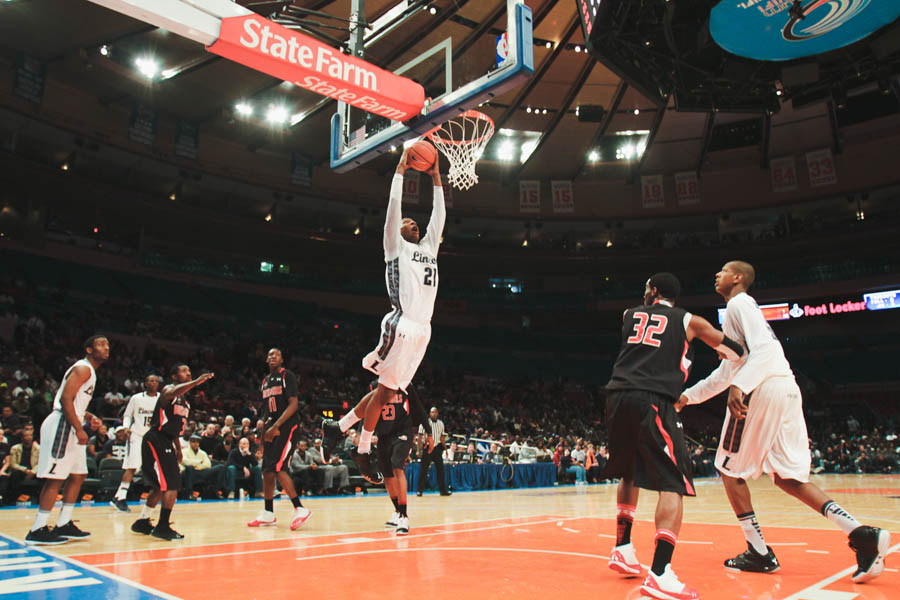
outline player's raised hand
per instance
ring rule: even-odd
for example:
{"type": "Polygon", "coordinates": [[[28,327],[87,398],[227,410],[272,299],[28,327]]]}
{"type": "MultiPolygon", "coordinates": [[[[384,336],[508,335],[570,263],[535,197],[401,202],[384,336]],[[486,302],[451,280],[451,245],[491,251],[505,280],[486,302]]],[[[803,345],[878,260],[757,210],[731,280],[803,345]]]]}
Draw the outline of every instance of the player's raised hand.
{"type": "Polygon", "coordinates": [[[728,408],[731,414],[735,419],[740,420],[746,418],[747,412],[747,407],[744,401],[744,394],[737,386],[730,386],[728,398],[728,408]]]}
{"type": "Polygon", "coordinates": [[[397,173],[402,174],[407,170],[408,166],[407,160],[408,158],[408,148],[405,148],[402,153],[396,171],[397,173]]]}
{"type": "Polygon", "coordinates": [[[197,380],[198,384],[202,384],[211,379],[214,378],[214,373],[205,373],[201,375],[197,378],[197,380]]]}
{"type": "Polygon", "coordinates": [[[442,186],[440,175],[440,166],[439,153],[438,153],[433,164],[426,172],[432,179],[434,186],[438,187],[442,186]]]}

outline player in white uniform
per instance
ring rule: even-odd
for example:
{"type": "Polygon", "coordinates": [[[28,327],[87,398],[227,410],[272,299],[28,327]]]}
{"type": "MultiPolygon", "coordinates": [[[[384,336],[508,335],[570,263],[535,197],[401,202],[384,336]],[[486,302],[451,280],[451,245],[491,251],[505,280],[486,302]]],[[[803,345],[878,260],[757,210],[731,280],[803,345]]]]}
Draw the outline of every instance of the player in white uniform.
{"type": "Polygon", "coordinates": [[[403,153],[392,181],[384,231],[384,253],[386,265],[386,285],[393,310],[384,317],[381,324],[382,336],[378,346],[362,360],[362,366],[378,376],[378,387],[365,396],[358,405],[337,423],[329,420],[323,423],[324,453],[329,456],[342,433],[358,421],[364,419],[357,453],[352,454],[364,478],[377,484],[383,479],[374,464],[368,464],[372,436],[377,422],[398,390],[406,390],[425,354],[431,335],[431,322],[438,285],[437,255],[446,218],[446,213],[438,159],[427,173],[433,181],[433,208],[425,235],[420,239],[418,226],[414,220],[402,217],[401,208],[404,174],[407,168],[407,152],[403,153]]]}
{"type": "Polygon", "coordinates": [[[755,271],[749,263],[732,260],[716,276],[716,291],[728,301],[722,330],[726,336],[741,343],[748,351],[745,359],[738,361],[723,361],[713,373],[684,392],[677,406],[701,403],[728,389],[728,414],[723,426],[715,463],[722,476],[726,492],[747,540],[749,550],[724,562],[727,569],[756,572],[773,572],[781,568],[771,548],[766,545],[751,502],[750,492],[745,480],[750,477],[755,479],[763,472],[771,474],[777,487],[821,513],[848,534],[850,546],[856,551],[858,567],[851,579],[858,584],[879,576],[884,568],[884,556],[891,542],[888,531],[862,525],[809,480],[811,457],[802,406],[802,397],[780,343],[753,298],[746,293],[755,280],[755,271]]]}
{"type": "Polygon", "coordinates": [[[142,453],[141,449],[143,437],[147,431],[158,399],[158,392],[160,381],[159,377],[155,375],[148,375],[144,383],[144,391],[131,397],[123,415],[123,426],[128,433],[128,441],[126,445],[126,453],[122,466],[124,471],[120,485],[110,505],[122,512],[130,512],[126,499],[128,491],[136,470],[142,466],[142,453]]]}
{"type": "Polygon", "coordinates": [[[109,343],[106,337],[95,335],[84,342],[85,357],[74,364],[66,371],[53,403],[53,410],[44,420],[41,427],[41,443],[37,477],[44,480],[39,501],[39,508],[34,523],[25,540],[27,544],[60,544],[72,539],[87,538],[90,534],[79,529],[70,519],[83,482],[87,475],[86,448],[88,437],[82,426],[88,406],[92,399],[96,381],[96,369],[109,358],[109,343]],[[47,523],[61,485],[68,480],[63,498],[63,506],[56,527],[50,531],[47,523]]]}

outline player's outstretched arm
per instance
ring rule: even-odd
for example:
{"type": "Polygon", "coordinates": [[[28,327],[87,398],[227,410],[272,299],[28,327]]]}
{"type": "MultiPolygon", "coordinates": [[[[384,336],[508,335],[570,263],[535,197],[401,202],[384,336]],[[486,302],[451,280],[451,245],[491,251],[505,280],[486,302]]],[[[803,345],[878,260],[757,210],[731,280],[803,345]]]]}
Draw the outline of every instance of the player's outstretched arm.
{"type": "Polygon", "coordinates": [[[164,406],[170,404],[175,398],[179,397],[210,379],[214,378],[214,373],[204,373],[192,381],[181,384],[171,384],[164,387],[160,394],[160,401],[164,406]]]}
{"type": "Polygon", "coordinates": [[[737,360],[744,354],[744,350],[740,344],[724,335],[724,333],[714,327],[705,319],[696,315],[692,315],[687,330],[688,339],[698,338],[705,343],[714,349],[725,358],[729,360],[737,360]]]}
{"type": "Polygon", "coordinates": [[[386,259],[395,257],[399,255],[401,238],[402,210],[403,176],[407,168],[407,151],[404,149],[391,184],[384,231],[384,250],[386,259]]]}
{"type": "Polygon", "coordinates": [[[444,193],[439,171],[439,160],[435,160],[431,168],[427,173],[431,176],[434,185],[433,192],[433,207],[425,238],[423,242],[428,243],[436,254],[442,237],[446,219],[446,211],[444,193]]]}

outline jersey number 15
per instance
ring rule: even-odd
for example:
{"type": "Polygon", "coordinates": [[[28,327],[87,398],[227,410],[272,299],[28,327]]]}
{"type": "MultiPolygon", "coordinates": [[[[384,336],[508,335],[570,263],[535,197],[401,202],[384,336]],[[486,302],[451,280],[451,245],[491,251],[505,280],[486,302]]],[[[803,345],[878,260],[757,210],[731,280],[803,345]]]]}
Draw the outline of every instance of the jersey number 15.
{"type": "Polygon", "coordinates": [[[657,314],[652,315],[642,312],[635,312],[634,317],[638,320],[634,325],[634,333],[631,337],[627,338],[626,343],[633,344],[643,344],[657,348],[661,346],[661,340],[656,337],[664,332],[667,326],[668,320],[666,316],[657,314]],[[648,328],[648,322],[651,324],[648,328]]]}

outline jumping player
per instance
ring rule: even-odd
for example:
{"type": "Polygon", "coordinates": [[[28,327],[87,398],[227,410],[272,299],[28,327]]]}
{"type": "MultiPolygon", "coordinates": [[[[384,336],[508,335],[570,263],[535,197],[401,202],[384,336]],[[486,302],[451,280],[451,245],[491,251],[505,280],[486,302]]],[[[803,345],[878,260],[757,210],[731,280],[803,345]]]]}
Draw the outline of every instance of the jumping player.
{"type": "Polygon", "coordinates": [[[135,472],[141,465],[141,449],[144,434],[148,431],[158,398],[158,392],[160,381],[159,376],[150,374],[145,380],[143,392],[133,395],[130,399],[123,416],[123,425],[126,430],[128,437],[125,456],[122,466],[124,470],[120,485],[110,505],[122,512],[130,512],[126,499],[135,472]]]}
{"type": "Polygon", "coordinates": [[[142,441],[142,475],[152,490],[148,496],[139,519],[132,524],[132,531],[166,540],[183,539],[183,535],[172,529],[169,521],[181,484],[179,465],[183,457],[179,437],[183,433],[190,410],[190,404],[185,397],[186,393],[214,377],[214,373],[206,373],[192,380],[190,368],[186,364],[178,363],[171,370],[172,383],[164,387],[160,392],[149,427],[142,441]],[[161,498],[162,502],[159,519],[155,527],[151,524],[150,515],[161,498]]]}
{"type": "Polygon", "coordinates": [[[680,582],[670,565],[682,520],[684,495],[695,496],[689,457],[675,405],[682,390],[690,368],[689,350],[691,340],[698,338],[730,359],[737,359],[744,350],[703,319],[673,305],[680,292],[679,280],[671,273],[657,273],[646,282],[644,304],[626,311],[623,318],[622,346],[609,383],[606,410],[610,459],[601,478],[620,478],[617,493],[617,540],[608,565],[611,569],[630,576],[639,575],[642,570],[631,541],[631,530],[640,488],[657,491],[659,495],[656,511],[656,546],[652,565],[641,587],[641,592],[651,597],[666,600],[697,600],[698,592],[680,582]]]}
{"type": "Polygon", "coordinates": [[[377,485],[384,479],[369,459],[372,437],[383,408],[399,391],[407,388],[424,356],[431,336],[431,322],[438,285],[437,255],[442,236],[446,215],[438,160],[428,172],[433,182],[433,208],[426,233],[421,239],[418,225],[411,218],[401,218],[403,179],[407,166],[407,152],[403,153],[392,181],[384,231],[384,252],[386,265],[386,283],[393,310],[382,319],[382,336],[377,348],[363,359],[362,366],[378,376],[378,387],[363,398],[354,409],[337,422],[327,420],[323,422],[323,451],[329,457],[340,436],[359,420],[364,419],[357,452],[350,453],[365,479],[377,485]]]}
{"type": "Polygon", "coordinates": [[[37,477],[44,480],[39,500],[39,508],[33,526],[25,537],[26,544],[60,544],[72,539],[81,539],[89,537],[91,533],[80,530],[71,519],[74,506],[87,473],[86,450],[88,436],[83,427],[87,408],[92,399],[96,381],[96,369],[109,358],[109,343],[106,337],[95,334],[84,342],[85,357],[72,365],[65,373],[53,403],[53,410],[44,420],[41,427],[41,443],[37,477]],[[56,527],[50,531],[47,523],[61,485],[68,480],[63,498],[63,505],[56,527]]]}
{"type": "Polygon", "coordinates": [[[856,584],[868,581],[883,573],[885,554],[890,545],[890,532],[861,524],[809,480],[811,457],[800,392],[781,345],[754,299],[747,292],[754,282],[755,270],[749,263],[731,260],[715,276],[715,289],[727,302],[723,331],[745,346],[748,354],[746,360],[738,363],[724,362],[706,378],[685,391],[679,400],[679,405],[702,403],[727,389],[729,413],[724,421],[715,463],[721,474],[726,493],[744,532],[748,547],[746,552],[725,561],[725,567],[734,570],[769,573],[778,570],[780,566],[771,548],[766,545],[752,505],[750,492],[746,482],[747,477],[757,478],[764,472],[771,474],[777,487],[819,512],[848,534],[849,544],[856,554],[858,567],[851,577],[856,584]]]}
{"type": "Polygon", "coordinates": [[[299,437],[298,400],[299,391],[296,375],[283,366],[283,357],[280,348],[271,348],[266,358],[270,373],[264,379],[261,386],[261,392],[264,405],[264,416],[265,430],[263,448],[263,485],[265,509],[253,520],[247,523],[249,527],[275,526],[276,522],[274,511],[274,497],[276,478],[294,506],[294,514],[289,528],[293,531],[301,527],[311,517],[311,512],[302,505],[288,472],[288,467],[299,437]]]}

